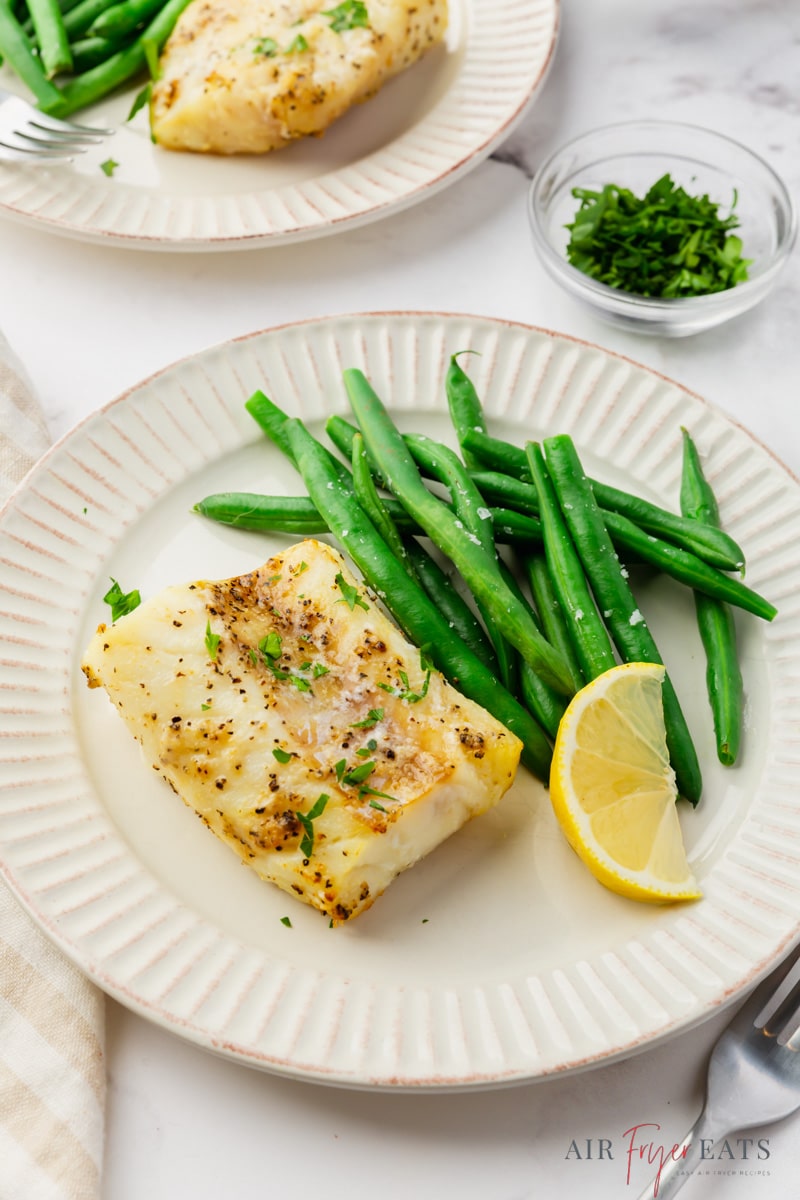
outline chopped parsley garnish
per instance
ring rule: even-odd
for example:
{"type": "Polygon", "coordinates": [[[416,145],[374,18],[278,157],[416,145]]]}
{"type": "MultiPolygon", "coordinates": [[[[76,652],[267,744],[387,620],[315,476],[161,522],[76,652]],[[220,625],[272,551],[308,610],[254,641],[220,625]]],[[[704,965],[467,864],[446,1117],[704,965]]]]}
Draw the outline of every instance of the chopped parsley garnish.
{"type": "Polygon", "coordinates": [[[280,658],[282,651],[282,640],[280,635],[273,630],[258,643],[258,648],[263,655],[275,659],[280,658]]]}
{"type": "Polygon", "coordinates": [[[275,57],[279,51],[278,43],[271,37],[255,38],[253,54],[267,57],[275,57]]]}
{"type": "Polygon", "coordinates": [[[101,170],[106,176],[111,177],[120,164],[111,158],[108,158],[99,164],[101,170]]]}
{"type": "Polygon", "coordinates": [[[140,590],[136,589],[124,594],[117,580],[111,578],[111,586],[103,597],[103,601],[111,606],[112,614],[112,622],[116,621],[119,617],[130,613],[141,604],[140,590]]]}
{"type": "Polygon", "coordinates": [[[312,674],[314,678],[319,678],[330,672],[329,668],[318,662],[313,665],[312,674]]]}
{"type": "Polygon", "coordinates": [[[145,31],[141,38],[141,47],[144,52],[145,58],[151,80],[158,80],[161,74],[160,59],[160,52],[161,48],[160,44],[151,37],[148,37],[145,31]]]}
{"type": "Polygon", "coordinates": [[[263,660],[264,663],[275,678],[282,680],[288,679],[290,677],[289,672],[280,668],[268,657],[264,655],[263,660]]]}
{"type": "MultiPolygon", "coordinates": [[[[274,631],[272,631],[258,642],[258,649],[263,663],[277,679],[289,679],[289,672],[279,668],[275,660],[281,657],[282,649],[282,638],[274,631]]],[[[251,649],[250,654],[252,660],[255,664],[258,660],[251,649]]]]}
{"type": "Polygon", "coordinates": [[[358,757],[367,757],[377,749],[377,742],[375,739],[371,739],[367,742],[366,746],[355,752],[358,757]]]}
{"type": "Polygon", "coordinates": [[[349,585],[340,571],[335,577],[335,581],[342,593],[342,600],[336,602],[346,602],[350,610],[353,611],[356,605],[368,611],[369,605],[359,596],[357,588],[353,585],[349,585]]]}
{"type": "Polygon", "coordinates": [[[380,797],[397,803],[397,798],[386,793],[372,788],[367,785],[363,785],[359,790],[359,796],[363,796],[368,795],[374,797],[380,797]]]}
{"type": "Polygon", "coordinates": [[[280,918],[281,924],[287,927],[292,928],[292,923],[290,917],[286,916],[280,918]]]}
{"type": "Polygon", "coordinates": [[[426,672],[426,675],[420,692],[415,692],[411,689],[407,673],[403,671],[398,672],[402,687],[398,688],[384,683],[377,684],[380,688],[398,697],[408,703],[416,703],[422,700],[426,696],[428,689],[432,671],[429,667],[426,672]]]}
{"type": "Polygon", "coordinates": [[[360,764],[347,772],[342,777],[341,782],[348,785],[355,786],[362,784],[376,768],[377,764],[374,760],[360,764]]]}
{"type": "Polygon", "coordinates": [[[323,812],[329,799],[328,794],[322,793],[307,814],[297,811],[296,815],[304,830],[304,836],[299,845],[304,858],[310,858],[313,851],[315,836],[313,823],[323,812]]]}
{"type": "Polygon", "coordinates": [[[335,32],[340,32],[358,27],[369,28],[369,19],[366,5],[360,0],[344,0],[339,5],[330,10],[322,10],[322,15],[329,17],[331,29],[335,32]]]}
{"type": "Polygon", "coordinates": [[[302,573],[308,569],[308,563],[302,560],[301,562],[296,570],[296,574],[302,573]]]}
{"type": "MultiPolygon", "coordinates": [[[[271,632],[258,642],[258,649],[263,663],[275,678],[281,680],[289,680],[300,692],[312,692],[311,684],[304,678],[278,666],[276,661],[282,656],[282,638],[276,631],[271,632]]],[[[250,647],[249,651],[250,657],[255,665],[259,660],[255,652],[250,647]]],[[[306,669],[311,666],[311,661],[301,664],[300,670],[306,669]]]]}
{"type": "Polygon", "coordinates": [[[735,191],[728,216],[719,216],[719,206],[706,195],[692,196],[666,173],[641,198],[628,189],[610,183],[598,191],[573,187],[572,195],[581,202],[573,221],[565,226],[571,236],[566,250],[568,261],[577,269],[608,286],[642,296],[670,298],[701,295],[726,290],[748,279],[749,260],[742,259],[742,240],[730,232],[740,224],[733,211],[738,200],[735,191]]]}
{"type": "MultiPolygon", "coordinates": [[[[377,767],[376,761],[363,762],[348,770],[346,761],[343,757],[334,764],[334,769],[338,782],[347,786],[358,787],[358,797],[371,796],[396,801],[395,797],[371,787],[365,782],[377,767]]],[[[360,756],[370,752],[370,750],[362,750],[355,752],[360,756]]],[[[373,749],[378,743],[370,743],[373,749]]],[[[372,807],[381,807],[373,804],[372,807]]]]}
{"type": "Polygon", "coordinates": [[[289,763],[294,756],[291,752],[284,751],[283,749],[277,747],[272,750],[273,757],[279,762],[283,764],[289,763]]]}
{"type": "Polygon", "coordinates": [[[221,635],[214,634],[211,630],[210,621],[207,621],[207,625],[205,635],[205,644],[210,661],[216,661],[219,644],[221,640],[221,635]]]}
{"type": "Polygon", "coordinates": [[[303,34],[298,34],[286,49],[285,53],[290,54],[307,52],[309,49],[309,45],[307,40],[303,34]]]}
{"type": "Polygon", "coordinates": [[[384,716],[384,708],[371,708],[366,718],[351,725],[352,728],[359,728],[368,729],[372,728],[382,720],[384,716]]]}
{"type": "Polygon", "coordinates": [[[130,122],[138,113],[142,109],[149,103],[152,89],[152,81],[150,81],[136,94],[125,122],[130,122]]]}
{"type": "Polygon", "coordinates": [[[201,703],[201,710],[204,711],[208,711],[211,707],[211,703],[207,703],[203,702],[205,703],[201,703]]]}

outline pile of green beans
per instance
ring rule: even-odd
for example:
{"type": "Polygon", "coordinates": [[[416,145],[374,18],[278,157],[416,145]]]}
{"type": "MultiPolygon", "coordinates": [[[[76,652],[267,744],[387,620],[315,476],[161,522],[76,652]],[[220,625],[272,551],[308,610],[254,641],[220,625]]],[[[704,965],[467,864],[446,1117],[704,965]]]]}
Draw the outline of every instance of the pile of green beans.
{"type": "Polygon", "coordinates": [[[25,0],[21,5],[12,5],[11,0],[0,0],[0,56],[28,87],[41,111],[60,118],[93,104],[136,77],[154,70],[161,49],[189,0],[25,0]]]}
{"type": "MultiPolygon", "coordinates": [[[[277,496],[231,492],[209,495],[194,506],[196,512],[226,525],[305,536],[331,532],[409,637],[423,648],[446,677],[520,736],[526,765],[547,782],[554,736],[570,695],[619,661],[663,662],[619,556],[657,568],[693,590],[708,667],[707,680],[720,761],[734,763],[741,738],[742,681],[737,659],[731,605],[769,622],[777,609],[733,574],[745,565],[741,548],[721,529],[716,501],[703,474],[698,451],[685,429],[680,515],[587,477],[572,439],[562,434],[520,448],[492,437],[473,384],[453,354],[444,386],[459,453],[420,434],[402,434],[361,370],[346,369],[342,378],[355,421],[330,416],[325,429],[338,456],[259,391],[245,405],[263,430],[300,472],[307,495],[277,496]]],[[[668,746],[681,797],[696,805],[703,787],[698,759],[677,695],[667,673],[663,690],[668,746]]]]}

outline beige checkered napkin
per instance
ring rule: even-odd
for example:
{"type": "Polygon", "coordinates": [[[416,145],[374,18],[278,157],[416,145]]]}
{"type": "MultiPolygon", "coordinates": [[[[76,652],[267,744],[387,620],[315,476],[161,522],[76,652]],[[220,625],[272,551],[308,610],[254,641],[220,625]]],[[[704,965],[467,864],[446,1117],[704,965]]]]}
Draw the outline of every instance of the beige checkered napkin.
{"type": "MultiPolygon", "coordinates": [[[[0,880],[0,1200],[99,1200],[103,1145],[105,1074],[103,1051],[103,996],[40,932],[0,880]]],[[[0,333],[0,503],[48,446],[46,427],[21,366],[0,333]]]]}

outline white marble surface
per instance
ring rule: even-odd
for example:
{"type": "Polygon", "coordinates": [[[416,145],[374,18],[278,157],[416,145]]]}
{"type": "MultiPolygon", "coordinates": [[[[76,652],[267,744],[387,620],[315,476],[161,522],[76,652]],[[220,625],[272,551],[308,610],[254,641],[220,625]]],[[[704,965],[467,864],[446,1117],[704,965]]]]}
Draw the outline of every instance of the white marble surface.
{"type": "MultiPolygon", "coordinates": [[[[713,127],[758,148],[784,177],[797,199],[800,170],[800,11],[791,0],[572,0],[563,7],[560,46],[538,103],[502,149],[460,183],[408,212],[356,231],[294,247],[245,253],[157,255],[90,246],[0,222],[0,325],[29,369],[55,435],[150,373],[211,343],[284,321],[347,311],[421,308],[489,314],[526,321],[593,340],[666,372],[742,422],[799,472],[800,274],[796,253],[767,303],[725,327],[693,339],[668,341],[619,333],[584,313],[541,273],[530,249],[525,210],[527,180],[547,151],[593,125],[635,116],[671,117],[713,127]]],[[[638,1194],[650,1171],[636,1154],[628,1181],[625,1131],[642,1121],[659,1125],[638,1139],[671,1146],[693,1119],[701,1103],[705,1059],[725,1016],[626,1062],[533,1086],[470,1095],[382,1095],[326,1089],[271,1077],[210,1057],[108,1002],[109,1105],[104,1200],[253,1200],[305,1190],[337,1200],[374,1196],[433,1200],[448,1191],[468,1200],[591,1194],[596,1200],[638,1194]],[[599,1159],[599,1138],[609,1139],[611,1152],[599,1159]]],[[[710,1163],[683,1194],[707,1199],[788,1197],[800,1173],[796,1120],[748,1136],[767,1138],[761,1149],[731,1142],[732,1158],[710,1163]]]]}

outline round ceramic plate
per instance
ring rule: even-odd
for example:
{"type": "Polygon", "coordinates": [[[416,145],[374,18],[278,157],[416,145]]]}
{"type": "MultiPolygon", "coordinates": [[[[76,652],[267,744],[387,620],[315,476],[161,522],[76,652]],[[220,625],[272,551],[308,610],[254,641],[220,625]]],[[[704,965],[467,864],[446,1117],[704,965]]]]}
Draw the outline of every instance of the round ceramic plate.
{"type": "MultiPolygon", "coordinates": [[[[446,40],[415,66],[388,83],[376,97],[348,113],[320,139],[305,139],[276,154],[230,158],[164,151],[151,143],[146,112],[126,122],[140,84],[79,115],[79,120],[118,130],[111,141],[72,162],[55,165],[0,162],[0,212],[62,234],[102,243],[163,250],[202,250],[246,248],[308,239],[369,222],[412,205],[458,179],[492,152],[528,110],[545,76],[555,48],[559,0],[450,0],[450,22],[446,40]],[[119,164],[109,178],[99,165],[110,157],[119,164]]],[[[21,86],[6,69],[0,71],[0,86],[21,92],[21,86]]]]}
{"type": "Polygon", "coordinates": [[[361,1087],[474,1088],[529,1080],[621,1057],[698,1022],[754,982],[792,941],[800,921],[800,811],[796,784],[800,635],[800,487],[788,471],[744,430],[675,383],[595,346],[537,329],[488,319],[430,314],[375,314],[334,318],[257,333],[167,368],[85,421],[46,455],[0,515],[0,858],[8,882],[52,939],[109,994],[144,1016],[222,1055],[294,1077],[361,1087]],[[395,882],[367,913],[340,929],[248,871],[158,779],[102,691],[88,691],[78,664],[95,625],[109,615],[102,599],[110,577],[148,597],[170,583],[244,573],[292,539],[223,528],[192,514],[192,504],[210,492],[233,489],[302,493],[294,471],[259,433],[243,404],[258,387],[321,433],[325,415],[346,409],[341,370],[362,367],[404,427],[451,439],[442,388],[449,355],[465,348],[493,430],[512,441],[570,431],[592,474],[675,507],[679,487],[682,424],[692,430],[719,498],[724,522],[748,552],[748,580],[780,607],[771,626],[749,617],[738,622],[747,697],[747,726],[740,766],[725,770],[716,761],[691,595],[670,581],[632,572],[641,606],[663,650],[697,742],[706,780],[699,808],[680,805],[686,844],[705,897],[697,904],[660,908],[628,902],[597,885],[560,837],[545,789],[524,770],[497,809],[474,821],[395,882]]]}

